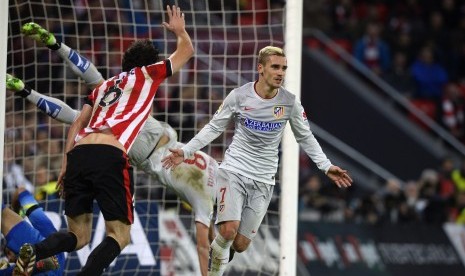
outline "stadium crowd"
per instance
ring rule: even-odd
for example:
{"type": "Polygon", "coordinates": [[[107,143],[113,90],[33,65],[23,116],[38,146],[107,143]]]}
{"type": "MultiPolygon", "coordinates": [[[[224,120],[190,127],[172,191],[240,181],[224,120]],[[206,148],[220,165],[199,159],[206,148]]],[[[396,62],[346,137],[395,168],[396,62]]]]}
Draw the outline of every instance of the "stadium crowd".
{"type": "Polygon", "coordinates": [[[387,82],[401,94],[408,98],[412,104],[421,109],[460,141],[465,142],[465,1],[461,0],[428,0],[424,1],[414,0],[405,1],[365,0],[333,0],[329,1],[314,1],[306,4],[305,28],[320,28],[341,47],[387,82]]]}
{"type": "MultiPolygon", "coordinates": [[[[421,1],[417,0],[401,1],[366,0],[332,0],[328,1],[313,1],[305,5],[304,28],[320,28],[341,47],[383,79],[448,131],[460,141],[465,143],[465,1],[459,0],[421,1]]],[[[353,190],[339,191],[322,182],[322,178],[307,165],[306,159],[302,157],[301,168],[300,200],[301,216],[306,218],[376,224],[385,223],[441,223],[449,221],[463,223],[465,218],[465,161],[459,164],[451,158],[445,157],[442,164],[438,164],[437,168],[427,168],[416,178],[404,182],[394,179],[386,180],[384,186],[377,191],[366,191],[355,196],[353,190]]],[[[311,40],[307,45],[315,47],[311,40]]]]}

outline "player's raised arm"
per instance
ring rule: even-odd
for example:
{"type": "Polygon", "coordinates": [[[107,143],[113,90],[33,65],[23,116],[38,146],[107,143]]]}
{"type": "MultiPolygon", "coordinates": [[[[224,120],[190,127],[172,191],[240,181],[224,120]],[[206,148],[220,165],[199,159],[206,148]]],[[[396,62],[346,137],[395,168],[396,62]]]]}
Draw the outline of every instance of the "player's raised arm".
{"type": "Polygon", "coordinates": [[[173,74],[179,71],[186,62],[192,57],[194,53],[194,49],[189,35],[185,29],[185,15],[181,12],[180,8],[174,5],[171,7],[167,4],[167,10],[168,22],[163,22],[162,25],[167,29],[175,34],[177,38],[177,49],[173,52],[169,58],[171,62],[173,74]]]}

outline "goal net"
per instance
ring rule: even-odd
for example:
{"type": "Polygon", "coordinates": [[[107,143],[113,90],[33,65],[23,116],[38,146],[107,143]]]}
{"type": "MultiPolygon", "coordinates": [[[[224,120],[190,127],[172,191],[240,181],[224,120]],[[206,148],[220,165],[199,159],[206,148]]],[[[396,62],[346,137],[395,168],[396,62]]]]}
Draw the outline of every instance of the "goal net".
{"type": "MultiPolygon", "coordinates": [[[[61,99],[75,109],[81,109],[83,97],[89,93],[85,84],[73,74],[56,54],[20,34],[20,27],[27,22],[36,22],[54,33],[57,38],[93,62],[105,79],[120,72],[122,53],[134,39],[151,38],[160,50],[163,59],[176,48],[176,37],[160,25],[166,18],[166,4],[178,4],[186,15],[186,25],[195,47],[195,55],[181,71],[164,82],[159,88],[154,102],[153,117],[168,123],[177,131],[180,142],[187,142],[206,124],[229,92],[236,87],[256,79],[256,55],[261,48],[268,45],[284,47],[284,1],[268,0],[245,1],[189,0],[168,1],[156,0],[55,0],[39,1],[9,0],[9,11],[7,72],[20,78],[40,93],[61,99]]],[[[125,249],[108,270],[108,275],[200,275],[195,243],[194,218],[188,205],[180,201],[176,194],[142,172],[136,171],[136,215],[131,234],[131,244],[125,249]]],[[[57,228],[66,229],[62,201],[49,192],[60,171],[63,148],[68,126],[51,119],[31,104],[7,91],[6,94],[6,118],[4,160],[4,202],[10,202],[12,192],[17,185],[30,185],[57,228]]],[[[257,236],[247,251],[236,255],[225,275],[277,275],[279,266],[279,176],[274,197],[257,236]]],[[[92,240],[88,247],[67,255],[65,273],[75,274],[85,262],[89,253],[104,237],[103,217],[95,210],[92,240]]],[[[220,162],[232,136],[232,130],[228,130],[203,150],[220,162]]]]}

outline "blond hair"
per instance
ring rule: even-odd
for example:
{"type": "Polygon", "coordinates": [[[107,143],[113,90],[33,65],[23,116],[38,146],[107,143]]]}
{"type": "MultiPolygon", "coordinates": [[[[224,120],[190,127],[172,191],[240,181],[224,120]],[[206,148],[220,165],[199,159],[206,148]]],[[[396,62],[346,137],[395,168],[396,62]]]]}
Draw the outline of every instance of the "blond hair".
{"type": "Polygon", "coordinates": [[[278,47],[272,46],[266,46],[259,51],[258,59],[258,63],[264,65],[265,65],[268,60],[268,57],[274,55],[285,57],[285,54],[283,49],[278,47]]]}

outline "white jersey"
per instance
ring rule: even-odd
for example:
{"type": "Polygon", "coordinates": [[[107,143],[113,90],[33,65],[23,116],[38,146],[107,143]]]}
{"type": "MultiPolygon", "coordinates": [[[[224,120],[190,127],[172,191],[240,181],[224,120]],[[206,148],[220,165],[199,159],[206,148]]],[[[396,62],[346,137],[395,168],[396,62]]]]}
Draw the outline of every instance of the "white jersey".
{"type": "MultiPolygon", "coordinates": [[[[167,133],[167,128],[172,129],[169,125],[165,124],[164,125],[159,121],[158,121],[151,116],[149,116],[135,140],[131,148],[128,153],[131,165],[137,167],[143,162],[148,159],[150,155],[154,150],[159,140],[163,134],[167,133]]],[[[177,140],[177,136],[174,139],[175,142],[177,140]]]]}
{"type": "Polygon", "coordinates": [[[171,189],[183,200],[190,204],[195,214],[195,220],[209,226],[210,220],[210,216],[213,211],[214,200],[215,196],[215,180],[218,167],[217,161],[205,153],[199,151],[194,154],[193,158],[185,160],[174,170],[162,168],[161,159],[170,154],[169,148],[181,148],[184,144],[177,142],[177,134],[168,124],[160,122],[150,117],[140,132],[128,154],[132,164],[146,173],[159,179],[162,184],[171,189]],[[170,139],[168,143],[153,151],[162,134],[168,135],[170,139]]]}
{"type": "Polygon", "coordinates": [[[332,164],[323,152],[311,130],[304,110],[301,104],[293,94],[281,87],[276,96],[271,99],[263,99],[255,91],[253,81],[231,91],[211,120],[189,143],[182,148],[186,157],[192,156],[192,154],[207,145],[221,134],[227,127],[231,119],[235,121],[235,130],[232,142],[226,151],[220,167],[237,173],[258,181],[274,185],[279,159],[278,155],[279,147],[284,131],[286,123],[289,121],[293,132],[297,141],[308,155],[316,164],[318,168],[326,172],[332,164]]]}

